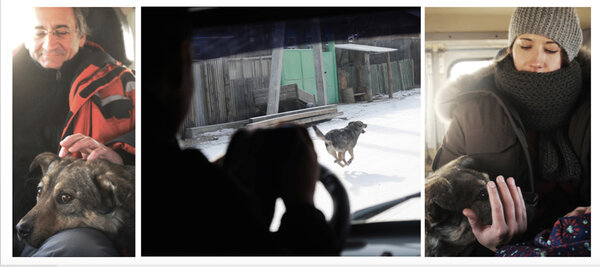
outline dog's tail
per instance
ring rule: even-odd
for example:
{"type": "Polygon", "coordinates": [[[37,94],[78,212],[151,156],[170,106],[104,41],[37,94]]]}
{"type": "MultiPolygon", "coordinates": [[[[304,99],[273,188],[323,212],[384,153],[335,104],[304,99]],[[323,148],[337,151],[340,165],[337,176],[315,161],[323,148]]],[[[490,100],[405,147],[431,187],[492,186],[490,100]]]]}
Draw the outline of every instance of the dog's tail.
{"type": "Polygon", "coordinates": [[[325,136],[317,127],[313,125],[312,127],[315,132],[317,137],[322,140],[324,141],[328,141],[325,136]]]}

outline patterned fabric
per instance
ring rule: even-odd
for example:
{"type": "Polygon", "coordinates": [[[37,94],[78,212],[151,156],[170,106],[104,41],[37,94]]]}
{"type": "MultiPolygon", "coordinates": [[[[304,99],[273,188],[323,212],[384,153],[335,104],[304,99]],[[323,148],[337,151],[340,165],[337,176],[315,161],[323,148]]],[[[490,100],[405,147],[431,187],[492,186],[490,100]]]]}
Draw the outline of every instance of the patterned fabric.
{"type": "Polygon", "coordinates": [[[532,242],[524,242],[499,248],[496,252],[496,256],[507,257],[539,256],[543,257],[548,256],[591,256],[591,214],[584,214],[576,216],[559,218],[555,223],[552,229],[545,230],[539,233],[532,242]]]}

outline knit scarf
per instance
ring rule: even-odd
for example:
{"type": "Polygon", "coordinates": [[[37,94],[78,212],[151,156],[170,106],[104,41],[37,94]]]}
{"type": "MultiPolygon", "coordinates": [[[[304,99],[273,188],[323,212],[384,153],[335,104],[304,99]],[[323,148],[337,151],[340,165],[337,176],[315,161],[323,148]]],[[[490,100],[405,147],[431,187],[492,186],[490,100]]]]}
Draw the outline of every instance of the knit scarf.
{"type": "Polygon", "coordinates": [[[510,56],[497,63],[495,74],[495,81],[500,94],[514,107],[527,130],[532,130],[538,132],[537,155],[537,169],[542,178],[546,180],[558,181],[577,180],[581,177],[582,168],[567,136],[568,123],[576,104],[581,91],[582,83],[582,76],[581,69],[577,61],[573,61],[569,66],[565,66],[556,71],[544,73],[517,71],[510,56]]]}

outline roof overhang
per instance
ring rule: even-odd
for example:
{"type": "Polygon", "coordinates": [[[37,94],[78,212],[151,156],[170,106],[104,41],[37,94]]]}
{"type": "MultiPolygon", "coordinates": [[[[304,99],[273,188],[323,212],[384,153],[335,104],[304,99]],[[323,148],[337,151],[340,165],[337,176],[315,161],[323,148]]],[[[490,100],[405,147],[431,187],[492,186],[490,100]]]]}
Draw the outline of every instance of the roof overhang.
{"type": "Polygon", "coordinates": [[[382,53],[386,53],[396,51],[399,49],[391,48],[381,47],[365,45],[349,43],[350,44],[335,44],[335,48],[343,49],[362,52],[375,54],[382,53]]]}

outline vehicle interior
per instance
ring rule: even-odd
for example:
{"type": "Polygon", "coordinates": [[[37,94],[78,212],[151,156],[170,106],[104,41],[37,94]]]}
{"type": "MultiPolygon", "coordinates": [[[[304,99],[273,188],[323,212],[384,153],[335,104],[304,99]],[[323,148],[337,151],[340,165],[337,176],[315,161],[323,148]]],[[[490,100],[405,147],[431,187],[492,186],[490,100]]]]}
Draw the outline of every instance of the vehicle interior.
{"type": "Polygon", "coordinates": [[[135,61],[134,57],[135,43],[135,8],[104,7],[88,8],[88,13],[86,18],[90,32],[88,40],[99,44],[106,52],[119,61],[132,69],[135,69],[135,61]]]}
{"type": "MultiPolygon", "coordinates": [[[[269,73],[272,52],[277,46],[275,40],[277,25],[285,25],[285,39],[284,44],[286,51],[293,50],[301,52],[315,46],[315,39],[320,39],[324,55],[331,50],[332,44],[358,43],[362,40],[382,38],[390,39],[396,35],[420,38],[420,8],[230,8],[189,8],[194,22],[193,47],[194,63],[211,62],[219,63],[223,58],[242,58],[242,62],[254,61],[259,70],[269,73]],[[314,36],[314,30],[308,30],[316,22],[320,23],[320,36],[314,36]],[[269,64],[263,65],[267,60],[269,64]]],[[[331,201],[323,205],[331,207],[332,212],[324,212],[333,227],[346,242],[341,256],[419,256],[421,252],[420,201],[420,192],[416,191],[407,195],[398,195],[393,199],[369,207],[356,210],[350,207],[347,189],[335,175],[323,168],[321,175],[321,182],[329,194],[331,201]],[[406,208],[402,204],[412,201],[419,209],[407,220],[395,220],[393,214],[406,208]]],[[[240,110],[226,119],[216,122],[204,112],[208,108],[192,104],[192,109],[185,122],[184,129],[196,126],[208,127],[226,124],[231,125],[244,118],[240,110]]],[[[233,78],[254,71],[245,64],[240,73],[230,71],[234,63],[230,59],[227,74],[232,81],[230,86],[234,86],[233,78]]],[[[205,68],[204,71],[219,73],[219,68],[205,68]]],[[[243,91],[236,91],[231,97],[239,99],[243,91]]],[[[190,137],[190,131],[182,130],[182,138],[190,137]]],[[[420,43],[414,52],[420,57],[420,43]]],[[[254,110],[249,110],[245,116],[256,114],[254,110]]],[[[197,84],[202,76],[198,73],[195,77],[197,84]]],[[[204,81],[219,86],[214,80],[204,81]]],[[[420,79],[420,68],[417,64],[416,68],[420,79]]],[[[409,177],[417,182],[420,177],[409,177]]],[[[223,94],[216,90],[213,94],[223,94]]],[[[326,76],[332,73],[325,70],[326,76]]],[[[200,97],[197,90],[195,98],[200,97]]],[[[253,87],[261,86],[254,83],[253,87]]],[[[246,83],[253,81],[246,79],[246,83]]]]}
{"type": "MultiPolygon", "coordinates": [[[[477,7],[426,7],[425,12],[425,56],[424,60],[426,97],[425,134],[426,149],[425,154],[426,174],[431,173],[431,166],[437,150],[441,145],[447,126],[436,117],[433,105],[436,93],[441,88],[448,82],[463,74],[470,73],[491,63],[500,50],[506,47],[508,35],[507,30],[514,7],[495,7],[491,8],[477,7]]],[[[582,48],[591,50],[591,9],[587,7],[576,8],[583,33],[583,41],[582,48]]]]}

